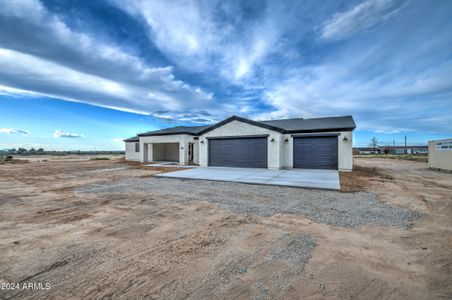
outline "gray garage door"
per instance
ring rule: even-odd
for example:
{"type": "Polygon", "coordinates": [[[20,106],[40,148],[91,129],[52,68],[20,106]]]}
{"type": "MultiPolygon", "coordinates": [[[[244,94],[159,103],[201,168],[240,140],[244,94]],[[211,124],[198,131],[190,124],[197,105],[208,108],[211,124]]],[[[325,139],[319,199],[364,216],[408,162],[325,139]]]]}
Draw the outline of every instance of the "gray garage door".
{"type": "Polygon", "coordinates": [[[293,148],[294,152],[293,154],[294,168],[321,169],[338,169],[338,159],[337,136],[326,136],[324,137],[302,137],[294,138],[293,148]]]}
{"type": "Polygon", "coordinates": [[[267,137],[257,137],[255,138],[237,138],[215,139],[209,139],[209,166],[238,167],[261,168],[267,168],[267,137]]]}

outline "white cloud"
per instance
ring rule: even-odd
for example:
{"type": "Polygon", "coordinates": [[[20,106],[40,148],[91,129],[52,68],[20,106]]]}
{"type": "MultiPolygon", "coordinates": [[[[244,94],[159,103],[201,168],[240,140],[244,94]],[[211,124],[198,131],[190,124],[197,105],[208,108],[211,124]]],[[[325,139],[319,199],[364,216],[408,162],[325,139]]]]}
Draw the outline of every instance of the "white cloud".
{"type": "Polygon", "coordinates": [[[321,37],[326,40],[335,40],[349,37],[358,32],[374,26],[394,16],[404,5],[404,1],[398,0],[367,0],[347,10],[336,14],[330,19],[324,23],[322,30],[321,37]]]}
{"type": "Polygon", "coordinates": [[[204,111],[158,111],[149,115],[153,117],[159,119],[163,121],[174,122],[174,121],[185,122],[204,124],[208,123],[207,124],[219,121],[218,117],[204,111]]]}
{"type": "Polygon", "coordinates": [[[73,133],[65,132],[61,130],[55,130],[53,137],[58,138],[84,138],[84,136],[83,134],[73,133]]]}
{"type": "Polygon", "coordinates": [[[28,135],[29,133],[29,132],[25,130],[9,128],[0,128],[0,133],[5,133],[12,134],[19,133],[17,134],[28,135]]]}
{"type": "MultiPolygon", "coordinates": [[[[260,119],[268,119],[294,117],[314,117],[355,114],[360,130],[372,130],[386,132],[412,131],[421,128],[425,130],[440,132],[450,130],[450,125],[442,119],[442,114],[450,110],[450,100],[452,88],[452,83],[447,75],[452,73],[452,62],[447,62],[440,65],[425,69],[418,74],[405,74],[401,76],[389,73],[382,73],[375,77],[366,77],[344,60],[340,60],[343,64],[335,64],[293,69],[287,74],[284,81],[274,83],[264,94],[265,101],[274,108],[274,111],[258,114],[253,117],[260,119]]],[[[354,56],[349,59],[359,59],[359,56],[354,56]]],[[[366,68],[366,64],[361,67],[366,68]]]]}
{"type": "Polygon", "coordinates": [[[115,45],[108,44],[87,33],[72,31],[58,16],[51,14],[38,0],[23,0],[4,3],[0,12],[0,83],[3,93],[29,93],[43,95],[139,113],[147,113],[161,109],[189,109],[194,105],[209,107],[214,95],[175,78],[172,66],[156,67],[148,65],[141,59],[125,52],[115,45]]]}
{"type": "Polygon", "coordinates": [[[214,0],[206,1],[109,0],[144,25],[153,47],[170,63],[163,65],[153,65],[113,44],[105,42],[94,35],[70,29],[59,17],[51,13],[37,0],[5,2],[0,13],[0,93],[31,96],[44,95],[149,115],[168,122],[181,121],[197,123],[210,123],[229,115],[239,113],[256,118],[311,117],[352,114],[357,118],[360,129],[392,131],[417,129],[450,132],[450,123],[443,119],[452,113],[450,103],[452,88],[450,78],[452,63],[450,59],[451,37],[451,23],[444,22],[450,5],[390,0],[366,0],[334,15],[328,13],[338,4],[292,1],[239,2],[214,0]],[[215,89],[215,95],[176,78],[177,73],[215,89]],[[374,30],[375,38],[370,41],[367,35],[356,34],[385,23],[392,26],[390,30],[374,30]],[[319,43],[319,38],[327,41],[344,39],[341,44],[319,43]],[[326,11],[331,17],[324,23],[326,11]]]}
{"type": "Polygon", "coordinates": [[[133,16],[144,21],[148,27],[150,39],[179,66],[190,70],[194,72],[215,70],[226,79],[235,82],[239,82],[250,77],[254,72],[257,65],[264,60],[266,56],[274,51],[276,46],[279,35],[284,28],[284,22],[273,16],[274,10],[271,3],[266,3],[266,8],[256,20],[249,20],[250,25],[239,28],[231,24],[222,23],[218,14],[220,12],[228,16],[229,20],[240,19],[243,12],[241,7],[236,7],[231,3],[223,2],[179,1],[138,1],[110,0],[116,5],[133,16]]]}

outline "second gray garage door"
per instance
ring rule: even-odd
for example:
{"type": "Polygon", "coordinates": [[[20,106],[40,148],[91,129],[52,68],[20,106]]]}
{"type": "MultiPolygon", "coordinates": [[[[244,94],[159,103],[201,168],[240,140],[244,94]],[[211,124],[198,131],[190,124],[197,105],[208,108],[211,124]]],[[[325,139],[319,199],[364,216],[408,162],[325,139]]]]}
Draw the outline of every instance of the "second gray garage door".
{"type": "Polygon", "coordinates": [[[209,139],[209,166],[234,167],[263,168],[267,168],[267,137],[256,137],[254,138],[235,138],[213,139],[209,139]]]}
{"type": "Polygon", "coordinates": [[[338,155],[337,136],[324,136],[322,137],[295,137],[293,141],[293,158],[294,168],[319,169],[338,169],[338,155]]]}

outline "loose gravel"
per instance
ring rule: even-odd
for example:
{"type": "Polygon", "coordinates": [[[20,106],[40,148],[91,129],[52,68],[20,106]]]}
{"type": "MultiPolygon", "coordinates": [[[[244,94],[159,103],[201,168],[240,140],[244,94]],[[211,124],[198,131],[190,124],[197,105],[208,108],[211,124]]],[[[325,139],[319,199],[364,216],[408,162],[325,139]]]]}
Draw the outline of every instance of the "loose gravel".
{"type": "Polygon", "coordinates": [[[291,268],[292,273],[298,274],[301,270],[301,266],[302,266],[311,258],[311,254],[315,246],[317,245],[315,241],[311,236],[307,235],[298,235],[290,241],[288,245],[283,246],[279,245],[274,247],[271,252],[267,256],[268,261],[272,261],[276,258],[287,262],[287,263],[291,268]]]}
{"type": "MultiPolygon", "coordinates": [[[[291,235],[287,234],[272,244],[266,254],[257,252],[241,255],[234,254],[233,256],[219,257],[219,261],[222,261],[221,265],[225,265],[216,273],[209,274],[203,284],[204,288],[211,289],[221,284],[231,285],[251,271],[257,272],[261,272],[259,268],[265,265],[277,262],[285,264],[288,268],[282,268],[270,275],[272,286],[276,286],[279,292],[289,289],[294,281],[298,279],[303,270],[305,265],[312,256],[312,252],[317,244],[315,240],[309,235],[304,234],[298,235],[291,235]]],[[[258,291],[259,295],[256,299],[273,299],[270,294],[276,292],[268,288],[266,282],[256,281],[252,287],[258,291]]]]}
{"type": "Polygon", "coordinates": [[[272,216],[276,214],[302,214],[319,223],[344,227],[354,227],[364,225],[387,226],[395,226],[408,229],[413,223],[423,215],[419,212],[404,208],[390,206],[378,200],[375,195],[366,192],[350,193],[342,193],[334,191],[295,188],[274,186],[253,185],[228,182],[218,182],[199,180],[173,179],[150,177],[152,178],[133,178],[93,185],[78,189],[77,193],[103,193],[119,195],[123,194],[128,197],[136,193],[142,192],[151,194],[154,198],[160,195],[164,196],[168,204],[198,200],[210,202],[223,209],[227,209],[236,213],[251,214],[262,216],[272,216]]]}

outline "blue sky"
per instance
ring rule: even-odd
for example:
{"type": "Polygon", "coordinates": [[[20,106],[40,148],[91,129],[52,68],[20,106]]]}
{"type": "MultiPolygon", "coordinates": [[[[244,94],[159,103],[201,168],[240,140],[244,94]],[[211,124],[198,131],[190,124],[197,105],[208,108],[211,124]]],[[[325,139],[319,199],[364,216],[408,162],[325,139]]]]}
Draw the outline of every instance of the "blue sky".
{"type": "Polygon", "coordinates": [[[124,148],[121,140],[140,132],[171,126],[210,124],[234,114],[259,120],[292,117],[317,117],[343,115],[353,115],[358,126],[355,132],[354,146],[366,146],[374,135],[384,144],[402,143],[404,134],[408,134],[408,143],[421,144],[431,139],[452,137],[452,2],[439,0],[283,1],[136,1],[118,0],[78,1],[11,0],[3,2],[0,16],[0,148],[21,147],[43,147],[47,149],[111,150],[124,148]]]}

